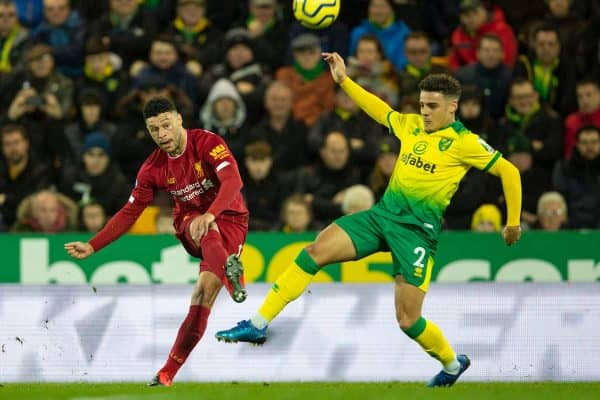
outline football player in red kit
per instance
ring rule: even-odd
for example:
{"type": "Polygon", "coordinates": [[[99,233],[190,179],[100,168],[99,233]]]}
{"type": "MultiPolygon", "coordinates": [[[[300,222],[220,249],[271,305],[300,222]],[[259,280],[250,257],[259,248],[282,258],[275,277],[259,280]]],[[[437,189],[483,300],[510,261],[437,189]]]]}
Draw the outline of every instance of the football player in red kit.
{"type": "Polygon", "coordinates": [[[182,124],[182,117],[168,98],[156,97],[147,102],[143,111],[148,131],[159,148],[149,155],[139,170],[135,186],[128,201],[89,242],[70,242],[64,246],[69,255],[78,259],[83,259],[98,251],[127,232],[145,208],[153,201],[154,193],[158,190],[167,191],[175,201],[173,216],[177,236],[187,251],[193,256],[201,258],[199,277],[193,291],[189,311],[178,332],[177,337],[165,364],[149,384],[171,386],[175,375],[204,333],[212,306],[222,286],[225,285],[236,302],[243,302],[246,297],[242,267],[239,257],[248,231],[248,212],[241,193],[242,183],[236,161],[220,136],[201,129],[185,129],[182,124]]]}

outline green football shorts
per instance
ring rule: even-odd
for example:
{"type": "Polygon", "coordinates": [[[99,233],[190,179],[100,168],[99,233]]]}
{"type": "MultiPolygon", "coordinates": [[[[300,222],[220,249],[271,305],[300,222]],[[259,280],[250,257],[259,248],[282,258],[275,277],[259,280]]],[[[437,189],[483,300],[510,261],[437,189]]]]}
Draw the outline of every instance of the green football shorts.
{"type": "Polygon", "coordinates": [[[435,245],[419,227],[409,224],[394,221],[394,215],[376,205],[370,209],[338,218],[334,222],[348,234],[353,242],[357,253],[357,258],[362,258],[379,251],[390,251],[392,255],[393,267],[393,275],[402,275],[406,282],[417,287],[426,292],[429,284],[434,263],[433,256],[435,245]]]}

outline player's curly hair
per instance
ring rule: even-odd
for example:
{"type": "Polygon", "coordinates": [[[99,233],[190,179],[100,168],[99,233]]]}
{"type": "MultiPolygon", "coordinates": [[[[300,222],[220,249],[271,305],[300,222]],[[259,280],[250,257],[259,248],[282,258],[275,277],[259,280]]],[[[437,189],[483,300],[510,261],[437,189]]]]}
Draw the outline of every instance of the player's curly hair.
{"type": "Polygon", "coordinates": [[[157,96],[152,98],[145,103],[143,111],[144,119],[150,118],[166,112],[176,111],[176,107],[174,103],[169,99],[165,97],[161,96],[157,96]]]}
{"type": "Polygon", "coordinates": [[[433,74],[429,75],[422,80],[419,84],[419,89],[422,91],[435,92],[439,92],[448,97],[459,98],[461,93],[461,86],[458,80],[451,76],[446,74],[440,73],[442,74],[433,74]]]}

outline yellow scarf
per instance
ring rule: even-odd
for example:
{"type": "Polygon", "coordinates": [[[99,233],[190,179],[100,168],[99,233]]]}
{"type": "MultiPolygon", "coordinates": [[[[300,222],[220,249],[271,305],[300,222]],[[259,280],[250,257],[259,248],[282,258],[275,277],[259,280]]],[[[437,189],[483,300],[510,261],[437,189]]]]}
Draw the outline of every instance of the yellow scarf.
{"type": "Polygon", "coordinates": [[[173,25],[178,31],[182,33],[186,40],[191,40],[197,34],[205,29],[209,24],[209,20],[203,16],[192,28],[186,26],[181,18],[177,17],[174,21],[173,25]]]}
{"type": "Polygon", "coordinates": [[[5,42],[0,54],[0,72],[6,73],[12,71],[12,66],[10,62],[10,52],[12,48],[13,43],[20,29],[18,25],[11,29],[10,33],[5,42]]]}
{"type": "Polygon", "coordinates": [[[113,74],[113,67],[110,63],[105,66],[105,67],[103,71],[99,74],[95,74],[88,65],[84,65],[84,72],[85,76],[89,78],[98,82],[101,82],[105,80],[105,79],[113,74]]]}

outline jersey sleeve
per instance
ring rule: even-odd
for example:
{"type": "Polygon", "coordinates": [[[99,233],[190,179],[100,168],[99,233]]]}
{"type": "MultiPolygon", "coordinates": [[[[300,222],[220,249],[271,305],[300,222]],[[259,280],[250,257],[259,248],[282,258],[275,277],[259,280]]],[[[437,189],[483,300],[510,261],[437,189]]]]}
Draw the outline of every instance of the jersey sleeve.
{"type": "Polygon", "coordinates": [[[492,147],[483,139],[477,135],[472,133],[467,133],[461,140],[460,152],[459,157],[463,163],[486,172],[493,166],[502,155],[501,153],[492,147]]]}
{"type": "Polygon", "coordinates": [[[133,204],[145,206],[149,205],[153,201],[156,188],[154,181],[154,175],[151,168],[148,164],[143,164],[138,173],[135,185],[129,198],[128,202],[133,204]]]}
{"type": "Polygon", "coordinates": [[[200,149],[202,159],[206,162],[218,173],[225,168],[235,168],[237,171],[237,163],[230,150],[221,137],[215,134],[210,134],[200,149]]]}

